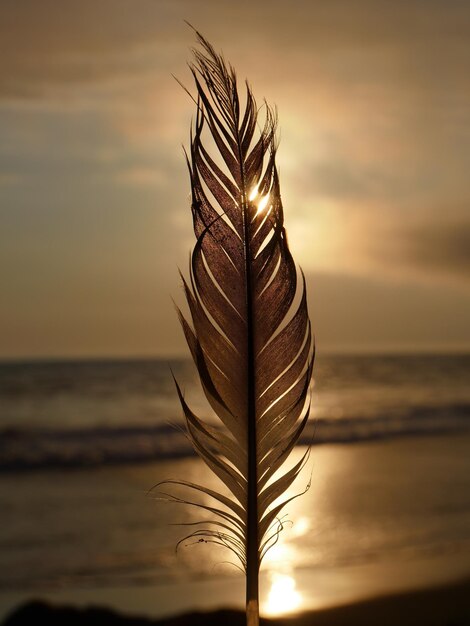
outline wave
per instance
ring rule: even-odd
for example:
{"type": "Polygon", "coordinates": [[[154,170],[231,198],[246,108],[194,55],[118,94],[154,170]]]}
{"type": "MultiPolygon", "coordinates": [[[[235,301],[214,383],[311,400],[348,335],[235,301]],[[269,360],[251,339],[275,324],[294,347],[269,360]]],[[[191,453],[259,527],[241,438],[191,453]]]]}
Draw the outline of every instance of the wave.
{"type": "MultiPolygon", "coordinates": [[[[7,428],[0,432],[0,471],[21,471],[41,469],[82,468],[105,465],[157,461],[180,458],[195,454],[182,428],[166,424],[153,427],[145,425],[110,427],[94,427],[78,429],[27,429],[7,428]]],[[[318,418],[310,421],[300,441],[299,445],[334,443],[352,444],[356,442],[402,437],[435,435],[470,430],[470,404],[463,403],[439,406],[426,406],[408,407],[405,411],[367,417],[318,418]]]]}

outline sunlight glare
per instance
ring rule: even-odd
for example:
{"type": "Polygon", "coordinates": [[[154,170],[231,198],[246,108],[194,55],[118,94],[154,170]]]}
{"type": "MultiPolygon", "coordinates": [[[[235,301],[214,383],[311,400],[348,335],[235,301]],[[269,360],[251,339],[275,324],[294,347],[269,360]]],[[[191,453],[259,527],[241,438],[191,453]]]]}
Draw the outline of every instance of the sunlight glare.
{"type": "Polygon", "coordinates": [[[251,191],[249,197],[249,201],[252,202],[254,201],[258,194],[258,185],[256,185],[251,191]]]}
{"type": "Polygon", "coordinates": [[[280,538],[278,542],[271,547],[266,554],[264,558],[264,562],[268,565],[273,565],[279,563],[286,563],[290,564],[293,562],[294,554],[292,545],[287,544],[280,538]]]}
{"type": "Polygon", "coordinates": [[[264,196],[263,196],[258,203],[257,208],[256,216],[258,216],[266,207],[268,203],[269,199],[269,194],[268,194],[264,196]]]}
{"type": "Polygon", "coordinates": [[[271,586],[265,608],[266,613],[270,615],[280,615],[292,612],[299,608],[303,598],[296,588],[296,583],[293,577],[285,574],[273,573],[271,586]]]}

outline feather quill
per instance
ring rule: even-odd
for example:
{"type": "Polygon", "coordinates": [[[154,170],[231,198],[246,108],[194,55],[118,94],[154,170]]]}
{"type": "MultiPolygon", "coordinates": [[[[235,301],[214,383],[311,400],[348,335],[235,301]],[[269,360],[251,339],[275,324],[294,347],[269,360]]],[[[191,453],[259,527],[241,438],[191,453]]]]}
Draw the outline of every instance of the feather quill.
{"type": "Polygon", "coordinates": [[[276,163],[276,113],[266,105],[263,127],[259,127],[260,112],[247,82],[244,106],[240,102],[235,71],[196,30],[200,49],[193,50],[196,61],[190,65],[197,92],[195,121],[191,130],[190,151],[186,156],[191,181],[192,213],[196,243],[191,255],[189,283],[182,277],[192,323],[178,310],[180,320],[207,399],[220,420],[219,429],[197,417],[189,407],[177,382],[177,390],[186,420],[187,433],[196,451],[227,488],[230,496],[184,480],[164,481],[170,485],[179,485],[212,498],[211,505],[165,493],[173,501],[196,505],[214,515],[205,528],[196,530],[188,536],[225,546],[237,556],[246,574],[247,625],[258,625],[258,579],[260,563],[282,529],[281,509],[293,498],[282,498],[305,464],[308,451],[293,467],[274,477],[291,453],[307,422],[310,405],[309,389],[314,357],[313,339],[307,310],[305,280],[295,265],[287,243],[276,163]],[[207,148],[202,139],[210,138],[212,149],[207,148]]]}

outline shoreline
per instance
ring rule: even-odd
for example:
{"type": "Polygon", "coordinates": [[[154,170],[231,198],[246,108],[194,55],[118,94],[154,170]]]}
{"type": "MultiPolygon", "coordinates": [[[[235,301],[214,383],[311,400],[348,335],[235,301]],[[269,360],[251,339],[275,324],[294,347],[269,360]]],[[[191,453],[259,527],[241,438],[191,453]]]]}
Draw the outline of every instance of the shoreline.
{"type": "MultiPolygon", "coordinates": [[[[276,626],[467,626],[470,622],[470,576],[455,583],[419,590],[383,595],[368,599],[331,608],[316,610],[292,616],[286,616],[275,618],[261,618],[261,624],[276,626]]],[[[70,605],[55,605],[36,600],[31,600],[14,609],[2,622],[2,626],[34,626],[38,623],[45,623],[49,626],[68,624],[72,626],[204,626],[243,626],[245,618],[241,611],[225,609],[207,612],[191,612],[160,619],[127,615],[105,608],[94,606],[76,608],[70,605]]]]}
{"type": "MultiPolygon", "coordinates": [[[[302,611],[325,611],[341,605],[364,605],[371,597],[401,596],[411,590],[447,588],[453,581],[470,579],[469,445],[470,435],[359,444],[355,446],[330,445],[316,448],[312,487],[305,497],[294,502],[288,512],[294,521],[261,571],[262,602],[267,603],[277,575],[293,577],[296,593],[300,594],[302,611]]],[[[201,482],[207,479],[208,470],[199,462],[186,460],[177,462],[62,473],[61,480],[51,480],[51,473],[41,472],[0,479],[5,498],[3,540],[5,565],[0,576],[0,621],[15,608],[35,597],[57,606],[105,606],[123,615],[143,615],[161,624],[178,613],[197,610],[208,614],[220,607],[243,608],[244,582],[240,575],[216,569],[225,556],[198,546],[174,555],[174,546],[182,531],[171,523],[186,520],[182,511],[161,506],[145,495],[150,485],[169,475],[190,475],[201,482]]],[[[374,626],[383,626],[380,618],[374,626]]],[[[448,620],[445,626],[456,626],[448,620]]]]}

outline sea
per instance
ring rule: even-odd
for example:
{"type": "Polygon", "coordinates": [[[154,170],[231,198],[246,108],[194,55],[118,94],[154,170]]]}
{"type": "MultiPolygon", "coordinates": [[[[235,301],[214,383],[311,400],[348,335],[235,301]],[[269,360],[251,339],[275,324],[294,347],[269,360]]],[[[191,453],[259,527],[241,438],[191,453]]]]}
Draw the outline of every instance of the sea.
{"type": "MultiPolygon", "coordinates": [[[[107,605],[122,611],[159,617],[196,608],[244,605],[243,579],[234,556],[215,546],[185,538],[202,515],[196,508],[167,503],[155,484],[164,479],[185,478],[218,488],[217,481],[193,452],[185,434],[173,376],[178,380],[194,413],[215,422],[202,393],[193,365],[187,360],[136,359],[128,360],[85,360],[0,361],[0,619],[20,603],[36,597],[60,603],[107,605]]],[[[276,546],[267,555],[261,572],[261,611],[268,616],[327,606],[397,590],[436,585],[470,576],[470,354],[408,355],[318,355],[314,371],[311,418],[293,456],[297,459],[311,443],[310,461],[291,493],[309,491],[289,505],[284,529],[276,546]]]]}

